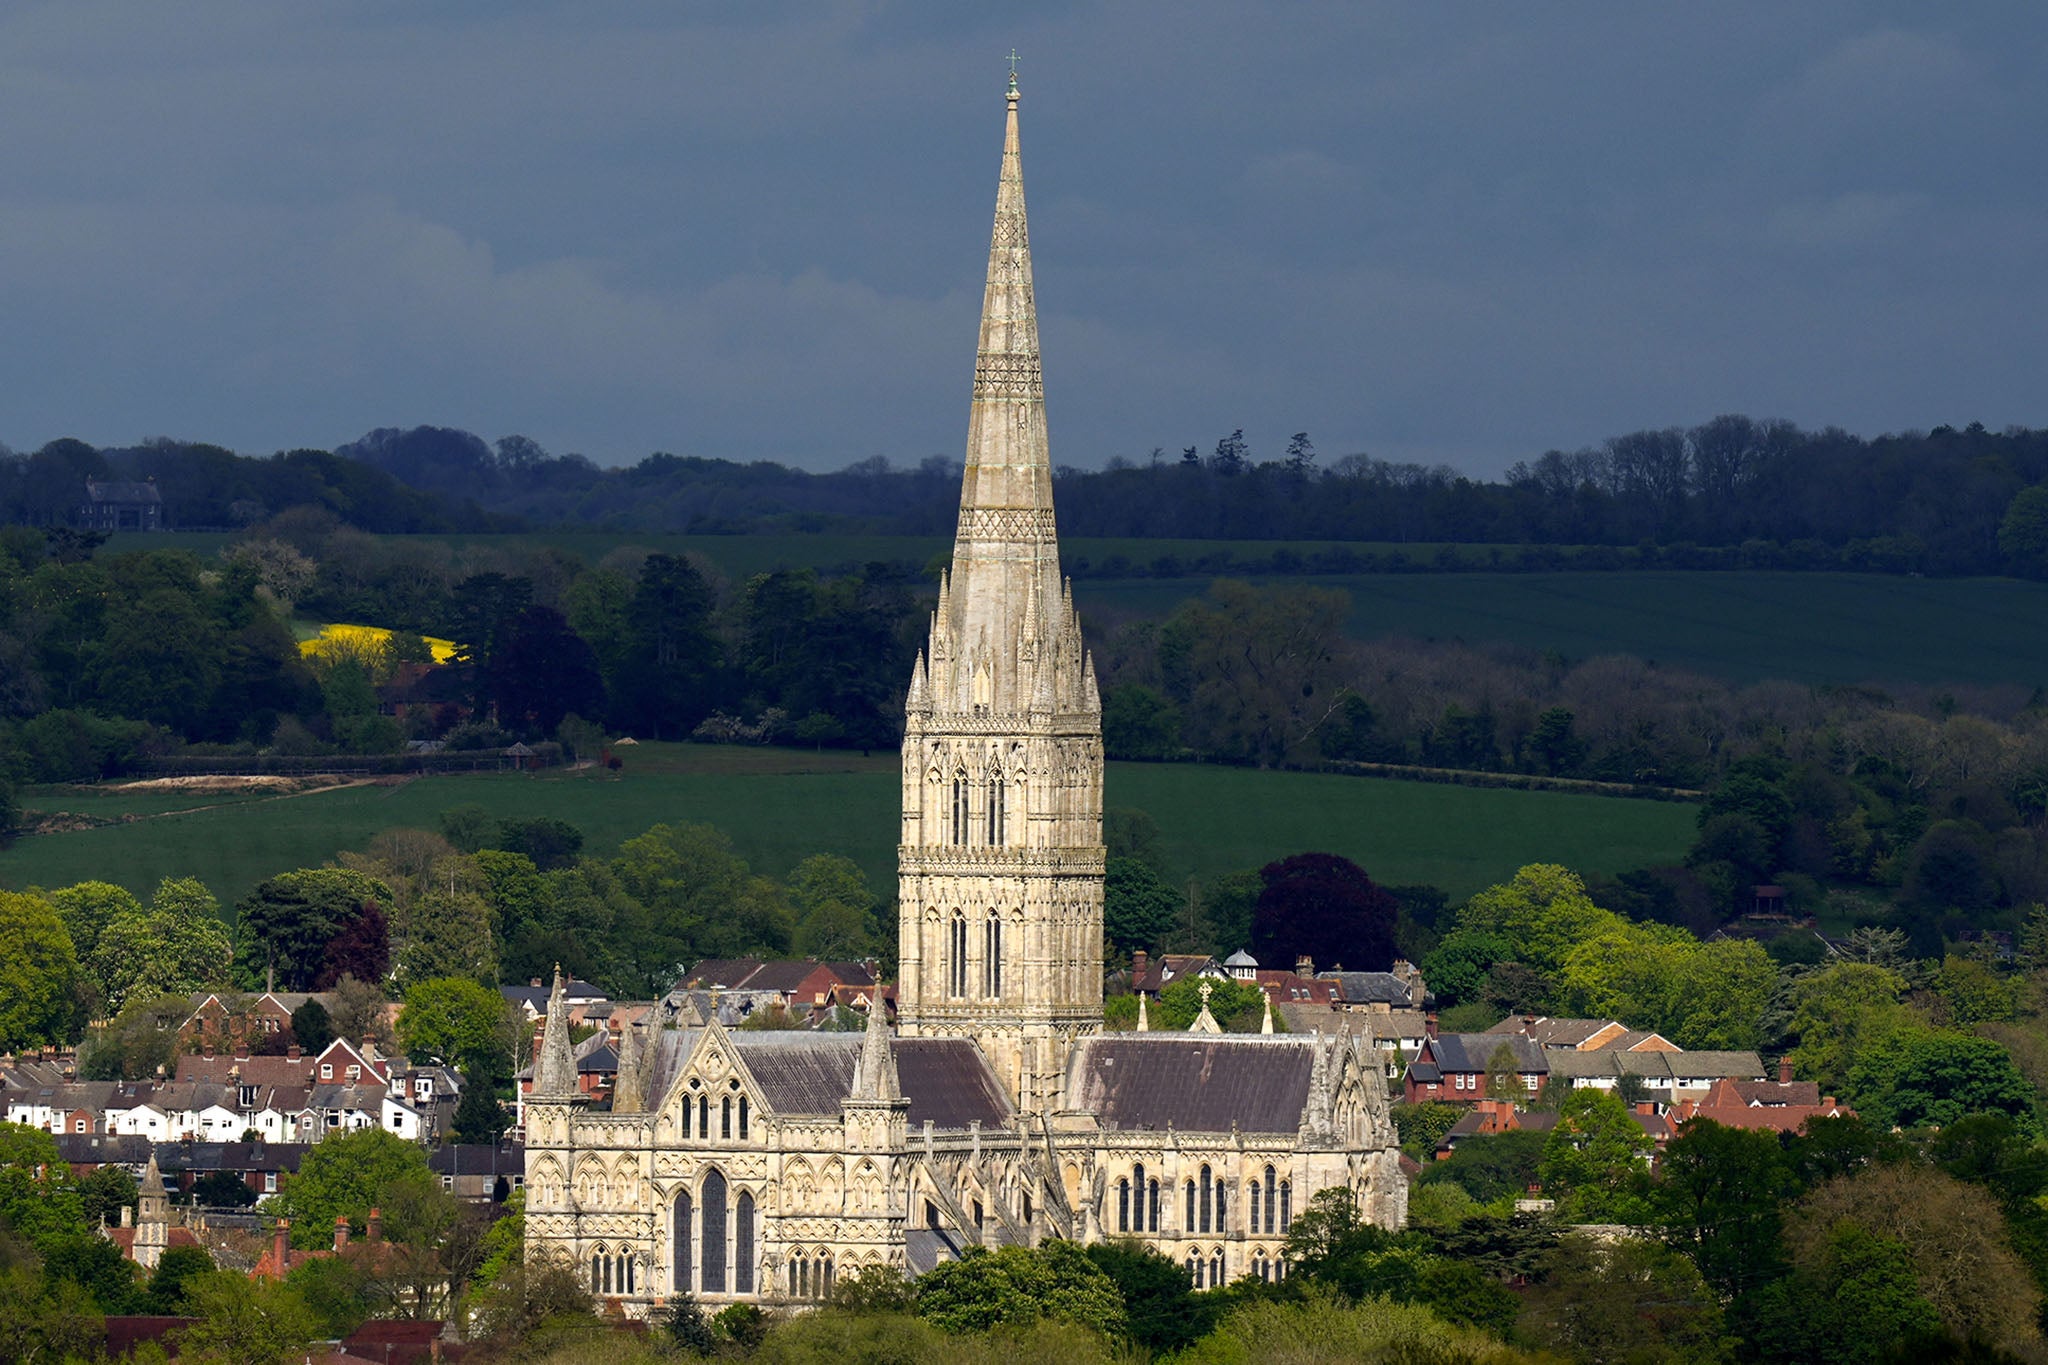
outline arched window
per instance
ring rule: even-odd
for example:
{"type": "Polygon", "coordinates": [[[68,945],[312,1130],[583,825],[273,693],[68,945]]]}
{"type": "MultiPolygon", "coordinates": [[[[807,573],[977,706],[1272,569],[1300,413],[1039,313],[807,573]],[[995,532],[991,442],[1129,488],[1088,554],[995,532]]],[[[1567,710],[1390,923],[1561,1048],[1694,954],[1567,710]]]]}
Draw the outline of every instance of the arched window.
{"type": "Polygon", "coordinates": [[[1191,1179],[1185,1182],[1186,1216],[1183,1231],[1190,1234],[1198,1230],[1197,1211],[1197,1187],[1195,1181],[1191,1179]]]}
{"type": "Polygon", "coordinates": [[[1269,1164],[1264,1167],[1265,1187],[1264,1229],[1269,1233],[1279,1227],[1276,1210],[1277,1190],[1275,1168],[1269,1164]]]}
{"type": "Polygon", "coordinates": [[[1260,1181],[1254,1180],[1249,1184],[1248,1213],[1248,1231],[1255,1234],[1261,1232],[1260,1219],[1261,1208],[1260,1195],[1260,1181]]]}
{"type": "Polygon", "coordinates": [[[809,1297],[809,1261],[800,1254],[791,1257],[788,1264],[788,1292],[792,1297],[801,1298],[809,1297]]]}
{"type": "Polygon", "coordinates": [[[1280,1182],[1278,1230],[1282,1233],[1288,1232],[1291,1228],[1292,1215],[1291,1204],[1291,1181],[1284,1180],[1280,1182]]]}
{"type": "Polygon", "coordinates": [[[685,1191],[677,1196],[674,1206],[672,1240],[673,1292],[683,1294],[691,1291],[691,1273],[692,1201],[689,1193],[685,1191]]]}
{"type": "Polygon", "coordinates": [[[621,1291],[626,1294],[631,1294],[635,1292],[635,1265],[633,1256],[629,1253],[619,1258],[620,1264],[619,1274],[621,1291]]]}
{"type": "Polygon", "coordinates": [[[992,912],[985,922],[985,947],[983,967],[984,996],[991,999],[1000,998],[1002,986],[1002,924],[999,914],[992,912]]]}
{"type": "Polygon", "coordinates": [[[829,1295],[833,1286],[835,1271],[834,1262],[830,1252],[821,1254],[820,1277],[819,1287],[821,1295],[829,1295]]]}
{"type": "Polygon", "coordinates": [[[749,1106],[748,1097],[742,1093],[738,1100],[738,1124],[739,1136],[741,1140],[747,1140],[749,1135],[749,1106]]]}
{"type": "Polygon", "coordinates": [[[969,820],[968,781],[964,770],[956,773],[952,786],[952,802],[951,843],[963,846],[968,843],[969,820]]]}
{"type": "Polygon", "coordinates": [[[1131,1181],[1127,1178],[1121,1178],[1118,1183],[1118,1231],[1123,1232],[1131,1231],[1131,1181]]]}
{"type": "Polygon", "coordinates": [[[1161,1204],[1160,1183],[1156,1178],[1149,1181],[1147,1187],[1147,1223],[1149,1231],[1158,1232],[1160,1227],[1161,1204]]]}
{"type": "Polygon", "coordinates": [[[693,1122],[692,1124],[694,1106],[689,1096],[686,1095],[682,1110],[682,1130],[681,1135],[684,1140],[689,1140],[692,1136],[693,1122]]]}
{"type": "Polygon", "coordinates": [[[964,998],[967,993],[968,971],[968,930],[964,915],[956,910],[949,924],[948,965],[948,994],[955,998],[964,998]]]}
{"type": "Polygon", "coordinates": [[[1226,1198],[1227,1190],[1225,1182],[1220,1179],[1215,1184],[1215,1210],[1216,1230],[1220,1233],[1227,1232],[1227,1211],[1226,1198]]]}
{"type": "Polygon", "coordinates": [[[986,841],[989,846],[1001,846],[1005,841],[1006,835],[1005,786],[1000,776],[991,777],[987,785],[986,841]]]}
{"type": "Polygon", "coordinates": [[[708,1110],[708,1095],[700,1094],[697,1098],[698,1126],[700,1137],[708,1142],[711,1134],[708,1110]]]}
{"type": "MultiPolygon", "coordinates": [[[[1213,1196],[1211,1168],[1204,1164],[1200,1169],[1200,1221],[1199,1230],[1205,1233],[1213,1229],[1212,1213],[1213,1207],[1213,1196]]],[[[1190,1231],[1195,1230],[1191,1224],[1190,1231]]]]}
{"type": "Polygon", "coordinates": [[[705,1175],[702,1186],[702,1292],[709,1294],[724,1294],[727,1290],[726,1234],[727,1230],[727,1182],[719,1170],[713,1169],[705,1175]]]}
{"type": "Polygon", "coordinates": [[[604,1250],[601,1246],[593,1251],[590,1264],[591,1283],[590,1287],[593,1294],[601,1294],[608,1291],[608,1286],[605,1281],[605,1257],[604,1250]]]}
{"type": "Polygon", "coordinates": [[[1212,1287],[1220,1287],[1225,1283],[1224,1266],[1224,1251],[1220,1245],[1212,1249],[1210,1265],[1209,1282],[1212,1287]]]}
{"type": "Polygon", "coordinates": [[[754,1293],[754,1241],[755,1203],[751,1193],[743,1190],[738,1196],[735,1209],[734,1293],[749,1294],[754,1293]]]}
{"type": "Polygon", "coordinates": [[[1270,1266],[1263,1248],[1256,1248],[1252,1256],[1252,1273],[1262,1281],[1270,1281],[1270,1266]]]}
{"type": "Polygon", "coordinates": [[[1189,1274],[1192,1288],[1199,1290],[1203,1288],[1203,1276],[1205,1265],[1199,1251],[1191,1251],[1188,1256],[1186,1262],[1186,1267],[1189,1274]]]}
{"type": "Polygon", "coordinates": [[[1135,1192],[1137,1206],[1135,1212],[1135,1231],[1147,1231],[1146,1204],[1146,1185],[1145,1168],[1142,1162],[1134,1163],[1131,1179],[1135,1192]]]}

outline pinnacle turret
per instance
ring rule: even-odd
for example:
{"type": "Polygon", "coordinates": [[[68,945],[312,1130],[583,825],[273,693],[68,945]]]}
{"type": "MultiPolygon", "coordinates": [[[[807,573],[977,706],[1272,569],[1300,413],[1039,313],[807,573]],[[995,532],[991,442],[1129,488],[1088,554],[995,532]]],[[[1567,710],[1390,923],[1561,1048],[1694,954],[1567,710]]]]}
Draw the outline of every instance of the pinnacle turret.
{"type": "Polygon", "coordinates": [[[532,1097],[537,1100],[547,1099],[566,1100],[575,1098],[577,1073],[569,1036],[565,984],[559,963],[557,962],[544,1023],[541,1048],[537,1059],[532,1097]]]}

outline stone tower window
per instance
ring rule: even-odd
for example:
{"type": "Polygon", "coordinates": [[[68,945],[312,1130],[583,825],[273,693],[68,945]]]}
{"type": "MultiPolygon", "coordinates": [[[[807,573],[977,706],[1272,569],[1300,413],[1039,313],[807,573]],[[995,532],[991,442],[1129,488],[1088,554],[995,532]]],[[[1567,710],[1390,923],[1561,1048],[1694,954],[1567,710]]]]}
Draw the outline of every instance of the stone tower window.
{"type": "Polygon", "coordinates": [[[986,843],[993,848],[1006,843],[1005,784],[999,775],[990,779],[987,785],[986,802],[986,843]]]}
{"type": "Polygon", "coordinates": [[[999,914],[992,912],[985,922],[985,948],[983,966],[983,995],[991,999],[999,998],[1002,992],[1002,925],[999,914]]]}
{"type": "Polygon", "coordinates": [[[949,939],[948,952],[948,994],[955,998],[963,998],[967,995],[968,972],[968,931],[965,916],[956,910],[948,926],[949,939]]]}
{"type": "Polygon", "coordinates": [[[952,785],[952,805],[951,842],[957,846],[964,846],[968,843],[969,825],[969,783],[964,771],[956,772],[952,785]]]}

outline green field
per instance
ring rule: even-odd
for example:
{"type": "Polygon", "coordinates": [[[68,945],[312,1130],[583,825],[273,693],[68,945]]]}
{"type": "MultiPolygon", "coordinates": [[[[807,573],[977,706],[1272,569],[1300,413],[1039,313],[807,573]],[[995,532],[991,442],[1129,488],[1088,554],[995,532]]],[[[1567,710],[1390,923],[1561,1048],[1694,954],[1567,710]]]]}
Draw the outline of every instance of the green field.
{"type": "MultiPolygon", "coordinates": [[[[1902,576],[1750,571],[1712,572],[1647,571],[1594,573],[1356,575],[1278,579],[1343,588],[1352,595],[1351,633],[1360,638],[1400,635],[1553,650],[1571,659],[1625,653],[1739,682],[1776,678],[1810,682],[2048,685],[2048,585],[2011,579],[1936,579],[1902,576]]],[[[1191,591],[1187,580],[1093,580],[1077,585],[1076,603],[1146,614],[1167,612],[1191,591]]]]}
{"type": "MultiPolygon", "coordinates": [[[[1369,574],[1268,580],[1339,587],[1352,594],[1351,633],[1362,639],[1397,634],[1553,651],[1571,659],[1626,653],[1740,683],[1775,677],[1810,683],[2048,685],[2048,585],[2011,579],[1934,579],[1894,575],[1752,571],[1592,571],[1586,572],[1369,574]]],[[[839,535],[709,536],[551,530],[523,536],[431,536],[452,546],[550,545],[593,563],[621,544],[705,555],[735,582],[776,567],[830,566],[879,560],[925,564],[948,552],[945,538],[839,535]]],[[[1188,562],[1221,550],[1243,559],[1264,558],[1283,548],[1306,554],[1327,543],[1068,538],[1064,551],[1099,565],[1118,553],[1145,564],[1168,553],[1188,562]]],[[[1076,588],[1083,615],[1164,614],[1207,585],[1201,576],[1177,578],[1083,579],[1076,588]]],[[[114,549],[176,547],[212,554],[226,536],[164,534],[118,536],[114,549]]],[[[1358,545],[1356,551],[1404,551],[1414,562],[1429,562],[1438,545],[1358,545]]],[[[1484,556],[1487,546],[1458,546],[1461,556],[1484,556]]]]}
{"type": "MultiPolygon", "coordinates": [[[[779,878],[808,853],[837,852],[856,859],[885,896],[893,889],[898,775],[896,757],[650,744],[631,751],[618,778],[582,772],[453,775],[281,797],[97,794],[90,788],[30,789],[24,807],[129,822],[23,838],[0,857],[0,885],[53,887],[99,877],[144,893],[165,875],[197,875],[230,905],[267,874],[322,862],[392,826],[432,827],[443,809],[476,801],[503,817],[556,815],[585,831],[588,851],[602,853],[659,821],[702,821],[724,828],[755,869],[779,878]]],[[[1289,853],[1312,850],[1342,852],[1388,884],[1429,883],[1462,897],[1532,861],[1559,861],[1588,872],[1613,871],[1679,858],[1693,835],[1695,809],[1687,805],[1581,795],[1469,788],[1330,775],[1282,773],[1196,765],[1110,764],[1106,781],[1109,805],[1147,810],[1162,828],[1167,857],[1182,872],[1202,875],[1253,867],[1289,853]]]]}

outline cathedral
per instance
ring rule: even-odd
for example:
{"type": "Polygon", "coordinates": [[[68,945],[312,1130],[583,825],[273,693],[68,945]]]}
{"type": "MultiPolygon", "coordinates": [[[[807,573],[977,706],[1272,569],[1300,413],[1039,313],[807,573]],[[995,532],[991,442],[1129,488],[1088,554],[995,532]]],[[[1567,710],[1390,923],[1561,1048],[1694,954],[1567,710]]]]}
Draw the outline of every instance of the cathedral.
{"type": "Polygon", "coordinates": [[[1134,1238],[1183,1263],[1196,1288],[1285,1273],[1284,1239],[1295,1212],[1325,1188],[1346,1188],[1368,1218],[1391,1229],[1405,1221],[1407,1197],[1380,1066],[1356,1037],[1220,1033],[1206,1006],[1188,1033],[1103,1030],[1103,762],[1099,695],[1057,546],[1013,75],[976,362],[955,552],[906,695],[899,872],[900,957],[896,1031],[874,1010],[863,1034],[744,1030],[658,1019],[628,1029],[608,1110],[579,1091],[558,972],[526,1113],[527,1255],[572,1264],[594,1292],[635,1317],[684,1292],[710,1302],[814,1300],[840,1277],[876,1264],[914,1275],[971,1247],[1134,1238]]]}

